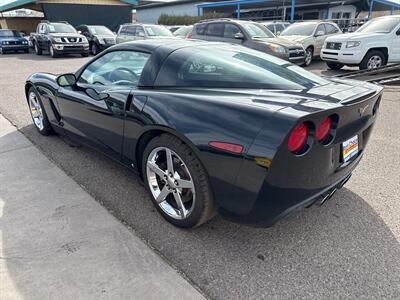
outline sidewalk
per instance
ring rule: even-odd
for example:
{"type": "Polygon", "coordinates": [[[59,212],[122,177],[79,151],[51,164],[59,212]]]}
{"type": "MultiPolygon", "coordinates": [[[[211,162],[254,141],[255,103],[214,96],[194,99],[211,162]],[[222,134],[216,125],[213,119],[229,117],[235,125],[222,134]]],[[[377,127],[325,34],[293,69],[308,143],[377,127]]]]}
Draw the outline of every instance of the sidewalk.
{"type": "Polygon", "coordinates": [[[109,213],[69,177],[42,154],[19,132],[6,120],[0,115],[0,299],[134,299],[203,299],[202,295],[195,289],[136,236],[109,213]]]}

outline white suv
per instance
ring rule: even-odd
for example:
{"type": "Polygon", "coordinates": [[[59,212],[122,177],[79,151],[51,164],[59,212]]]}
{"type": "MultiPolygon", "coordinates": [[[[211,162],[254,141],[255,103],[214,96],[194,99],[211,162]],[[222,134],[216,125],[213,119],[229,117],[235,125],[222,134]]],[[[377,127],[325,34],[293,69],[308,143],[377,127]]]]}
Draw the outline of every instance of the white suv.
{"type": "Polygon", "coordinates": [[[400,15],[388,16],[376,18],[371,20],[366,23],[356,31],[352,33],[347,33],[343,35],[330,37],[326,39],[325,43],[320,55],[322,60],[326,61],[329,68],[334,69],[339,69],[346,65],[355,66],[359,66],[360,70],[377,68],[390,63],[400,62],[400,15]]]}

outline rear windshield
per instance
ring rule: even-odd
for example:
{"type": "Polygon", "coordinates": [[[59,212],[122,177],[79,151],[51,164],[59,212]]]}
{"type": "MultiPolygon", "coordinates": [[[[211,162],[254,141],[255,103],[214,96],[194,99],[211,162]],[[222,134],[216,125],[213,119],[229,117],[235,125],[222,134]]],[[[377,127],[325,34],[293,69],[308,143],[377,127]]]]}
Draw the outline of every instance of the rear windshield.
{"type": "Polygon", "coordinates": [[[169,30],[163,26],[153,25],[145,25],[144,28],[148,36],[173,36],[173,35],[170,30],[169,30]]]}
{"type": "Polygon", "coordinates": [[[161,87],[208,87],[231,88],[259,88],[282,89],[301,89],[310,88],[319,85],[327,84],[328,82],[320,77],[286,61],[264,53],[240,46],[226,45],[212,46],[208,45],[194,48],[182,48],[172,53],[168,58],[164,64],[158,75],[155,85],[161,87]]]}
{"type": "Polygon", "coordinates": [[[21,36],[17,31],[13,30],[0,30],[0,37],[21,37],[21,36]]]}
{"type": "Polygon", "coordinates": [[[185,27],[181,27],[175,31],[174,31],[173,35],[176,36],[181,37],[185,37],[193,30],[193,26],[183,26],[185,27]]]}
{"type": "Polygon", "coordinates": [[[76,30],[71,25],[59,23],[52,23],[48,25],[49,31],[51,33],[76,33],[76,30]]]}
{"type": "Polygon", "coordinates": [[[390,33],[399,23],[400,25],[400,18],[394,17],[392,18],[381,18],[373,19],[368,22],[362,26],[356,31],[358,32],[371,33],[390,33]]]}

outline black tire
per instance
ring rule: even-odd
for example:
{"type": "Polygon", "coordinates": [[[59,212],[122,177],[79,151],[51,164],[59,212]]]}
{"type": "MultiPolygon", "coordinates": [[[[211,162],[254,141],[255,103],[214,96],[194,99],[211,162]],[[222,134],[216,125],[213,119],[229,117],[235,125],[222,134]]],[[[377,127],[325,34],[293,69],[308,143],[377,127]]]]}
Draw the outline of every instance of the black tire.
{"type": "Polygon", "coordinates": [[[29,49],[25,49],[24,52],[25,53],[29,53],[29,49]]]}
{"type": "Polygon", "coordinates": [[[89,53],[81,53],[81,56],[84,57],[88,57],[89,55],[89,53]]]}
{"type": "Polygon", "coordinates": [[[375,56],[380,58],[382,61],[382,66],[386,65],[387,62],[385,54],[382,51],[378,50],[370,50],[365,56],[359,66],[360,70],[367,70],[368,68],[368,63],[371,58],[375,56]]]}
{"type": "Polygon", "coordinates": [[[313,51],[314,51],[312,47],[308,47],[305,51],[306,59],[304,63],[301,65],[304,67],[306,67],[310,65],[313,59],[313,54],[314,56],[313,51]],[[309,54],[312,57],[308,60],[307,58],[309,54]]]}
{"type": "Polygon", "coordinates": [[[34,48],[36,55],[42,55],[42,50],[36,42],[34,42],[34,48]]]}
{"type": "Polygon", "coordinates": [[[329,63],[327,62],[328,69],[329,68],[333,70],[339,70],[343,68],[345,66],[341,64],[331,63],[329,63]]]}
{"type": "Polygon", "coordinates": [[[94,41],[91,45],[90,49],[92,54],[92,55],[96,56],[99,52],[99,48],[95,42],[94,41]]]}
{"type": "Polygon", "coordinates": [[[208,178],[204,168],[194,152],[182,141],[176,137],[170,134],[163,134],[151,140],[144,149],[142,161],[142,173],[145,185],[146,188],[155,206],[161,215],[169,222],[178,227],[186,228],[197,227],[211,219],[215,214],[216,209],[214,200],[208,178]],[[148,181],[146,168],[148,159],[152,151],[159,147],[167,147],[178,155],[182,160],[188,169],[194,184],[195,192],[195,199],[193,209],[189,215],[184,219],[177,219],[173,218],[164,212],[157,203],[150,189],[148,181]]]}
{"type": "Polygon", "coordinates": [[[6,54],[6,51],[2,49],[4,48],[0,47],[0,53],[1,55],[6,54]]]}
{"type": "Polygon", "coordinates": [[[34,125],[41,135],[47,136],[53,133],[53,130],[49,121],[47,115],[40,97],[36,91],[33,87],[30,87],[29,91],[28,92],[28,104],[31,114],[32,120],[34,124],[34,125]],[[33,93],[34,93],[41,107],[43,116],[43,128],[41,129],[37,126],[32,115],[31,106],[30,108],[29,101],[30,101],[29,98],[32,92],[33,93]]]}
{"type": "Polygon", "coordinates": [[[58,56],[58,55],[51,44],[49,46],[49,53],[52,58],[57,58],[58,56]]]}

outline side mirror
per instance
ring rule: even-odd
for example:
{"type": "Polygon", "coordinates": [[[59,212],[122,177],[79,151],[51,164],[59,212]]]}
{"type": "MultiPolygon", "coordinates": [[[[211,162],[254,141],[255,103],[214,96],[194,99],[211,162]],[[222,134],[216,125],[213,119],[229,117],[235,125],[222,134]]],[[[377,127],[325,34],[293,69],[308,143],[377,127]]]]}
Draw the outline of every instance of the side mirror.
{"type": "Polygon", "coordinates": [[[237,39],[244,39],[244,37],[243,33],[239,32],[235,34],[234,38],[237,39]]]}
{"type": "Polygon", "coordinates": [[[324,31],[317,31],[315,35],[315,37],[319,37],[325,35],[324,31]]]}
{"type": "Polygon", "coordinates": [[[140,37],[144,37],[145,36],[144,32],[139,32],[138,35],[140,37]]]}
{"type": "Polygon", "coordinates": [[[70,73],[66,73],[68,74],[65,74],[58,76],[56,80],[58,85],[62,87],[66,87],[75,85],[77,81],[77,80],[74,74],[70,73]]]}

